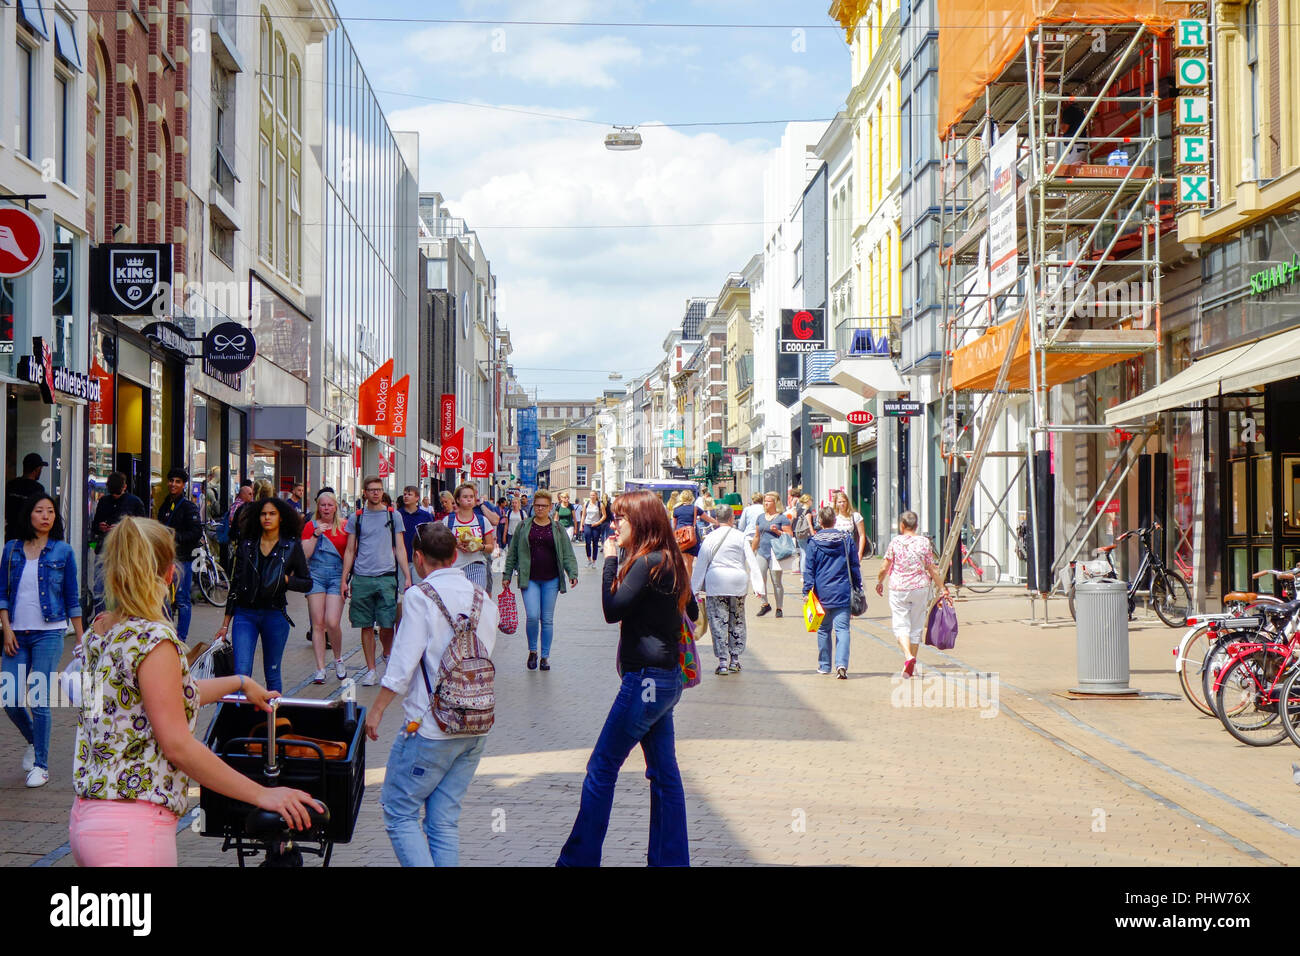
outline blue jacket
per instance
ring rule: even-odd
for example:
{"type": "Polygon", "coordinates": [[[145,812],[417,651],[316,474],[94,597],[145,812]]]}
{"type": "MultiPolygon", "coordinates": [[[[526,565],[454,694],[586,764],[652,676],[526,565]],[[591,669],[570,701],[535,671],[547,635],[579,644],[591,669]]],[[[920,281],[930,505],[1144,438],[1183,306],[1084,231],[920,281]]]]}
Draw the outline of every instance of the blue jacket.
{"type": "MultiPolygon", "coordinates": [[[[38,587],[42,613],[45,621],[52,622],[82,616],[74,550],[65,541],[49,540],[38,558],[38,587]]],[[[3,554],[0,558],[0,609],[10,611],[11,620],[18,588],[27,559],[23,547],[24,541],[15,539],[5,543],[3,554]]]]}
{"type": "Polygon", "coordinates": [[[851,533],[833,529],[822,529],[810,539],[803,560],[802,578],[804,598],[814,587],[823,608],[838,608],[849,607],[851,603],[850,579],[853,587],[862,587],[862,582],[859,557],[851,533]]]}

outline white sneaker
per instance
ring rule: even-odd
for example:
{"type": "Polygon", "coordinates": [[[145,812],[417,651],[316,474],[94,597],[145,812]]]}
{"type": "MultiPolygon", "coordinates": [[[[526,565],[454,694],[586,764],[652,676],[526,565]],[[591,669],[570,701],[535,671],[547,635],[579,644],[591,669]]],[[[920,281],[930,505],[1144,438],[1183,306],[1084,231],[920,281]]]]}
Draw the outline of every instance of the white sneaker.
{"type": "Polygon", "coordinates": [[[315,684],[324,684],[326,679],[325,669],[319,669],[314,672],[312,683],[315,684]]]}
{"type": "Polygon", "coordinates": [[[341,659],[336,661],[335,666],[335,671],[337,679],[341,681],[347,679],[347,668],[341,659]]]}
{"type": "Polygon", "coordinates": [[[29,771],[33,769],[34,765],[34,745],[28,745],[24,753],[22,761],[22,767],[23,771],[29,771]]]}
{"type": "Polygon", "coordinates": [[[359,685],[368,687],[373,686],[377,683],[377,674],[375,669],[369,669],[362,678],[359,685]]]}
{"type": "Polygon", "coordinates": [[[47,784],[49,779],[49,774],[47,768],[33,767],[27,775],[25,782],[26,787],[31,788],[36,788],[41,787],[47,784]]]}

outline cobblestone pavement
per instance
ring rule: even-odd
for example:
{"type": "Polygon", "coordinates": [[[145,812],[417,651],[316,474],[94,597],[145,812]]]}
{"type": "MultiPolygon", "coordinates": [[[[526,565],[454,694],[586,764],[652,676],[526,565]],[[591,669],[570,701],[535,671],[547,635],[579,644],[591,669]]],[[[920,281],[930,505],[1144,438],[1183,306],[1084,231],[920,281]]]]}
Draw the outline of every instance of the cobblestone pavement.
{"type": "MultiPolygon", "coordinates": [[[[1247,749],[1179,700],[1071,701],[1062,694],[1075,681],[1074,630],[1026,624],[1030,604],[1022,597],[981,597],[957,602],[962,632],[954,652],[922,651],[922,677],[904,684],[894,677],[902,661],[889,633],[886,602],[872,595],[867,616],[854,621],[850,680],[817,676],[815,637],[804,632],[792,586],[782,620],[749,612],[749,642],[740,676],[714,677],[706,644],[704,684],[687,692],[676,712],[679,760],[686,785],[692,858],[694,864],[936,864],[1233,865],[1300,861],[1300,829],[1289,824],[1299,795],[1290,780],[1291,745],[1247,749]],[[996,708],[975,694],[972,670],[997,674],[996,708]]],[[[527,671],[524,632],[497,641],[498,718],[461,816],[462,864],[551,865],[573,822],[587,757],[616,691],[614,627],[603,624],[592,570],[559,602],[552,672],[527,671]]],[[[7,722],[0,734],[0,864],[72,865],[66,848],[74,717],[56,711],[51,784],[33,792],[22,787],[20,738],[7,722]]],[[[400,719],[395,708],[368,754],[367,787],[355,839],[335,849],[334,865],[395,865],[377,801],[385,760],[400,719]]],[[[605,853],[607,865],[644,865],[650,796],[641,758],[634,752],[620,777],[605,853]]],[[[1180,632],[1143,623],[1132,629],[1133,683],[1145,691],[1178,694],[1170,652],[1180,632]]],[[[338,681],[295,688],[314,668],[305,634],[304,600],[295,594],[289,611],[298,624],[285,657],[286,690],[304,697],[339,692],[338,681]]],[[[182,865],[235,865],[217,841],[183,829],[178,840],[182,865]]],[[[212,633],[220,619],[216,609],[197,607],[192,639],[212,633]]],[[[344,648],[354,674],[361,664],[355,631],[347,631],[344,648]]],[[[360,703],[372,701],[378,688],[357,688],[360,703]]]]}

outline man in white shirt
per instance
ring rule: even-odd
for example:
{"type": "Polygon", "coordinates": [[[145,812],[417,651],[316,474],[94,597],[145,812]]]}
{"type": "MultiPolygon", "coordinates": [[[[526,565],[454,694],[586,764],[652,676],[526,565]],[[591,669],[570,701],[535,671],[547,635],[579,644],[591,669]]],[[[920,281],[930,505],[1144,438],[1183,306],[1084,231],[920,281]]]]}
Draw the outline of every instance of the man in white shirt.
{"type": "MultiPolygon", "coordinates": [[[[378,697],[366,717],[366,733],[375,741],[387,706],[402,695],[403,728],[390,753],[381,797],[386,829],[401,866],[455,866],[458,862],[458,823],[463,797],[475,773],[485,745],[486,735],[445,735],[431,713],[421,659],[430,684],[437,686],[441,657],[455,634],[447,619],[417,583],[404,594],[405,609],[378,697]]],[[[418,527],[413,554],[420,579],[436,591],[452,617],[471,614],[476,588],[455,565],[456,537],[443,523],[435,522],[418,527]]],[[[476,628],[477,638],[490,657],[495,643],[499,617],[496,605],[484,595],[476,628]]]]}
{"type": "Polygon", "coordinates": [[[703,603],[713,641],[713,649],[718,661],[715,674],[719,676],[739,673],[741,669],[740,658],[746,644],[746,627],[744,613],[745,594],[751,592],[764,601],[765,586],[763,575],[747,536],[734,529],[734,513],[728,504],[714,509],[713,515],[718,522],[718,528],[705,539],[694,564],[692,576],[692,591],[706,595],[703,603]]]}
{"type": "Polygon", "coordinates": [[[762,492],[755,492],[751,497],[751,504],[743,509],[740,518],[739,530],[743,533],[752,535],[755,528],[755,522],[764,513],[763,496],[762,492]]]}

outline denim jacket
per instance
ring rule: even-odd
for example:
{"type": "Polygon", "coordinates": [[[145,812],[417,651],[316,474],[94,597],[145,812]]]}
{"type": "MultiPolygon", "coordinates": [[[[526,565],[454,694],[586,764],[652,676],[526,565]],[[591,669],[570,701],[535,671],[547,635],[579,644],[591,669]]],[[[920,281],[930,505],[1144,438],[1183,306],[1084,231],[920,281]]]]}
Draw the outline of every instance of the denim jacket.
{"type": "MultiPolygon", "coordinates": [[[[42,614],[45,621],[52,622],[82,616],[77,571],[73,549],[64,541],[48,540],[38,559],[38,586],[42,614]]],[[[24,541],[15,539],[6,542],[0,562],[0,609],[9,611],[12,615],[19,585],[27,559],[23,547],[24,541]]]]}

